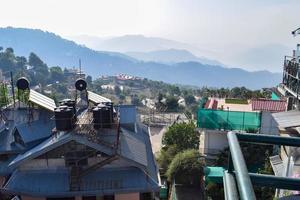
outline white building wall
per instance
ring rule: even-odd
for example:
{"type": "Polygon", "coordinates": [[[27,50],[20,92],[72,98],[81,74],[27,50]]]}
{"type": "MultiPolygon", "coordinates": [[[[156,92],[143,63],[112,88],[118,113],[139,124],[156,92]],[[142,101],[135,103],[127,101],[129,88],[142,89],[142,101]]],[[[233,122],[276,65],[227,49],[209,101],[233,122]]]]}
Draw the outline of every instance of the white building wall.
{"type": "Polygon", "coordinates": [[[274,118],[273,117],[271,112],[269,112],[263,111],[262,114],[261,120],[261,124],[260,133],[264,134],[275,135],[279,135],[278,125],[274,118]]]}
{"type": "Polygon", "coordinates": [[[204,130],[203,129],[202,134],[204,134],[204,146],[199,148],[203,148],[205,154],[213,154],[217,153],[227,147],[228,147],[227,132],[228,131],[210,130],[204,130]]]}

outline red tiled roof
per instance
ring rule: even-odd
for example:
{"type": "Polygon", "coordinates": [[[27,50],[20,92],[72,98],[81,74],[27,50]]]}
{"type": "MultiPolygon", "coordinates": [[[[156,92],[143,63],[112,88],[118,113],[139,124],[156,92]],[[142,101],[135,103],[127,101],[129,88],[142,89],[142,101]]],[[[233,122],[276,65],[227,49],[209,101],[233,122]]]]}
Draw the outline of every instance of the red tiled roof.
{"type": "Polygon", "coordinates": [[[214,99],[211,107],[213,109],[217,109],[218,107],[218,101],[214,99]]]}
{"type": "Polygon", "coordinates": [[[218,105],[218,101],[214,99],[210,99],[206,102],[205,107],[207,109],[217,109],[218,105]]]}
{"type": "Polygon", "coordinates": [[[257,111],[263,111],[278,112],[282,112],[286,110],[286,101],[282,100],[278,100],[260,99],[253,99],[252,102],[252,110],[257,111]]]}
{"type": "Polygon", "coordinates": [[[210,102],[212,100],[209,99],[205,104],[204,108],[205,107],[207,110],[209,108],[210,102]]]}

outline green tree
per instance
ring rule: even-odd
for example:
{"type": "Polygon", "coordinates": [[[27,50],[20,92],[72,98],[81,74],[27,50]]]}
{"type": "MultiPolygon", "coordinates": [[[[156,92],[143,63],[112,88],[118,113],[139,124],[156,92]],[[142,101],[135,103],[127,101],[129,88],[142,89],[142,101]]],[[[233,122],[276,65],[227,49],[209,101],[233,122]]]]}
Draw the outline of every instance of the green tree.
{"type": "Polygon", "coordinates": [[[180,88],[177,86],[171,85],[170,88],[171,95],[180,95],[181,93],[180,88]]]}
{"type": "Polygon", "coordinates": [[[226,199],[224,197],[224,193],[223,184],[219,184],[210,182],[206,186],[206,194],[210,199],[215,200],[222,200],[226,199]]]}
{"type": "Polygon", "coordinates": [[[120,95],[122,91],[121,91],[120,87],[116,85],[114,91],[115,89],[115,93],[118,97],[120,95]]]}
{"type": "Polygon", "coordinates": [[[49,74],[48,68],[46,64],[35,54],[34,53],[30,53],[28,61],[29,65],[31,65],[36,72],[38,77],[37,77],[41,83],[42,84],[43,82],[43,85],[46,81],[45,79],[47,79],[49,74]],[[44,80],[42,81],[43,78],[44,80]]]}
{"type": "Polygon", "coordinates": [[[187,94],[184,98],[187,105],[194,104],[196,101],[195,97],[193,97],[195,96],[191,94],[187,94]]]}
{"type": "Polygon", "coordinates": [[[131,104],[136,105],[137,106],[141,104],[140,102],[141,102],[138,96],[137,95],[133,95],[131,98],[131,104]]]}
{"type": "Polygon", "coordinates": [[[170,145],[172,146],[163,147],[159,153],[157,157],[157,161],[163,173],[168,169],[168,167],[172,160],[179,151],[176,145],[170,145]]]}
{"type": "Polygon", "coordinates": [[[167,175],[169,181],[171,181],[175,178],[176,179],[176,183],[188,185],[201,185],[202,182],[201,177],[202,177],[204,172],[203,168],[205,164],[203,157],[200,154],[198,150],[193,149],[189,149],[179,153],[175,156],[168,168],[166,175],[167,175]]]}
{"type": "Polygon", "coordinates": [[[163,145],[168,146],[176,145],[179,151],[185,150],[188,149],[198,149],[199,147],[199,134],[197,133],[195,125],[192,123],[178,123],[169,127],[163,137],[162,142],[163,145]]]}
{"type": "Polygon", "coordinates": [[[121,101],[125,100],[126,98],[127,97],[123,94],[120,94],[119,97],[121,101]]]}
{"type": "Polygon", "coordinates": [[[167,110],[170,111],[177,111],[179,106],[178,104],[178,100],[177,98],[173,96],[169,96],[168,98],[167,96],[166,102],[167,110]]]}
{"type": "Polygon", "coordinates": [[[88,85],[92,85],[92,78],[89,74],[86,78],[86,81],[88,85]]]}
{"type": "Polygon", "coordinates": [[[50,81],[53,82],[58,81],[62,81],[64,78],[63,72],[61,68],[58,66],[54,66],[56,67],[51,67],[50,70],[50,81]]]}

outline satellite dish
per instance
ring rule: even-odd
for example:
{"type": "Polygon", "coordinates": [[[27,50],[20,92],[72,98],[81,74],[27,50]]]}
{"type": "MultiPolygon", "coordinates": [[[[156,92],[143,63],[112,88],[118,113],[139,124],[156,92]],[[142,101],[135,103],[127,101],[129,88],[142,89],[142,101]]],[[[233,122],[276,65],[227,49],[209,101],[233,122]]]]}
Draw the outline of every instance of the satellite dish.
{"type": "Polygon", "coordinates": [[[82,91],[86,89],[87,85],[86,81],[82,79],[78,79],[77,81],[76,79],[75,85],[76,89],[80,91],[82,91]]]}
{"type": "Polygon", "coordinates": [[[18,89],[22,90],[29,89],[29,82],[27,78],[23,77],[22,77],[18,79],[16,83],[18,89]]]}

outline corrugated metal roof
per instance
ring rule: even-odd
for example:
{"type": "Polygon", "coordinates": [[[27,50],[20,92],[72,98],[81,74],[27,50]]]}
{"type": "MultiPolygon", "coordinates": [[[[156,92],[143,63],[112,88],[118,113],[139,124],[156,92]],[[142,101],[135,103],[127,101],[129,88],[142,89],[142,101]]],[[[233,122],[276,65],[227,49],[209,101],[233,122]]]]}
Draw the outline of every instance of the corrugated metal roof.
{"type": "Polygon", "coordinates": [[[12,133],[12,128],[8,129],[10,130],[6,130],[6,129],[0,132],[0,154],[13,153],[18,153],[23,151],[24,149],[24,147],[20,145],[17,145],[13,142],[14,140],[12,133]]]}
{"type": "Polygon", "coordinates": [[[149,178],[138,168],[129,167],[127,168],[121,168],[101,169],[85,176],[81,181],[80,191],[70,191],[69,186],[69,171],[61,169],[59,170],[38,170],[16,171],[14,172],[3,188],[3,190],[16,194],[53,197],[66,196],[76,196],[76,194],[85,195],[106,195],[118,193],[139,192],[143,192],[158,191],[159,189],[158,183],[149,178]]]}
{"type": "Polygon", "coordinates": [[[142,166],[147,166],[147,158],[146,147],[143,141],[133,136],[135,135],[132,134],[143,134],[141,133],[135,133],[131,134],[128,130],[124,129],[122,129],[122,133],[120,135],[120,154],[124,157],[134,161],[138,163],[144,165],[142,166]]]}
{"type": "Polygon", "coordinates": [[[53,120],[47,121],[42,120],[38,120],[30,123],[24,123],[16,126],[17,129],[25,144],[33,141],[38,140],[51,136],[52,132],[51,131],[54,127],[54,122],[53,120]]]}
{"type": "Polygon", "coordinates": [[[287,128],[300,126],[300,111],[292,110],[293,111],[281,112],[277,113],[273,113],[272,115],[280,128],[287,128]]]}
{"type": "Polygon", "coordinates": [[[9,163],[8,167],[13,168],[20,165],[21,164],[25,161],[30,159],[35,158],[62,145],[73,140],[81,144],[88,146],[97,150],[105,153],[112,156],[113,150],[107,147],[91,142],[85,137],[80,136],[69,133],[60,133],[62,134],[58,134],[54,135],[38,145],[22,154],[18,155],[13,161],[9,163]]]}
{"type": "Polygon", "coordinates": [[[146,126],[142,124],[138,123],[137,126],[137,133],[143,137],[143,140],[146,147],[147,159],[147,164],[148,162],[147,169],[148,172],[155,181],[158,182],[159,170],[156,163],[152,149],[149,132],[149,127],[146,126]]]}
{"type": "Polygon", "coordinates": [[[100,103],[111,102],[111,100],[107,98],[102,96],[90,91],[88,91],[88,97],[89,101],[90,101],[96,104],[100,103]]]}
{"type": "Polygon", "coordinates": [[[52,99],[31,89],[30,91],[29,100],[29,101],[42,107],[53,112],[56,107],[55,101],[52,99]]]}
{"type": "Polygon", "coordinates": [[[252,109],[255,111],[263,111],[278,112],[282,112],[286,110],[286,101],[277,100],[261,99],[255,99],[253,100],[252,101],[252,109]]]}
{"type": "Polygon", "coordinates": [[[271,165],[274,172],[275,176],[280,176],[280,177],[284,175],[283,172],[284,174],[284,165],[280,157],[278,156],[280,155],[274,155],[276,156],[272,156],[269,158],[270,160],[271,165]]]}

